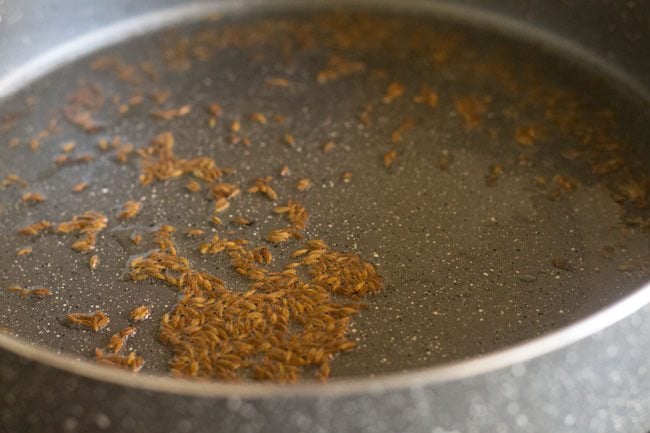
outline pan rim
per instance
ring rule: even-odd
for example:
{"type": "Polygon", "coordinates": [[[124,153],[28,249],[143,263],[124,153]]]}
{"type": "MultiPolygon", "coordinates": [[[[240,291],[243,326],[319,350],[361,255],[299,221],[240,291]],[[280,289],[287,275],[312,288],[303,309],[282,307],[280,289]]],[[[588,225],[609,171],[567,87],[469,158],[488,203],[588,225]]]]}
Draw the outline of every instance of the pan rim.
{"type": "Polygon", "coordinates": [[[0,76],[0,103],[28,85],[67,64],[101,49],[116,45],[124,41],[173,26],[203,19],[211,15],[225,13],[229,15],[246,12],[250,7],[255,7],[257,13],[269,11],[308,11],[346,9],[350,11],[374,11],[410,13],[421,13],[467,23],[480,28],[488,28],[492,31],[517,37],[527,42],[537,42],[568,58],[574,59],[585,67],[593,67],[602,76],[617,83],[640,99],[650,104],[650,89],[621,68],[608,62],[602,57],[591,52],[585,47],[540,28],[519,21],[513,18],[444,0],[433,2],[425,0],[355,0],[353,7],[345,0],[311,0],[308,5],[302,4],[297,0],[207,0],[171,7],[125,19],[74,38],[46,52],[0,76]]]}
{"type": "Polygon", "coordinates": [[[389,373],[367,377],[344,378],[323,384],[316,382],[301,382],[289,385],[258,383],[199,382],[188,379],[151,375],[135,375],[110,367],[79,360],[67,354],[57,354],[47,349],[31,345],[16,338],[0,334],[0,349],[7,350],[21,357],[71,374],[106,383],[153,392],[197,397],[226,398],[258,398],[333,397],[359,394],[371,391],[384,392],[463,380],[531,361],[588,338],[635,313],[650,302],[650,281],[635,292],[595,313],[556,331],[483,356],[400,373],[389,373]]]}
{"type": "MultiPolygon", "coordinates": [[[[23,340],[0,334],[0,350],[6,350],[18,356],[71,374],[106,383],[153,392],[199,397],[226,398],[279,398],[345,396],[375,391],[380,392],[464,380],[533,360],[585,339],[632,315],[650,302],[650,281],[630,294],[582,319],[549,333],[482,356],[399,373],[387,373],[370,377],[355,377],[338,379],[326,384],[307,382],[290,385],[251,383],[234,384],[217,382],[201,383],[191,380],[152,375],[132,375],[116,369],[79,360],[68,354],[57,354],[43,347],[34,346],[23,340]]],[[[287,10],[294,2],[290,0],[280,0],[271,6],[262,0],[251,0],[246,2],[195,2],[134,17],[83,35],[31,61],[0,78],[0,101],[34,81],[68,63],[99,49],[116,44],[134,36],[158,30],[167,26],[201,18],[212,12],[236,12],[254,5],[269,9],[287,10]]],[[[411,0],[400,2],[398,6],[389,0],[360,0],[354,4],[358,10],[368,10],[372,7],[388,10],[393,6],[404,12],[425,11],[431,15],[446,16],[483,26],[487,25],[529,41],[538,41],[586,65],[592,65],[611,80],[625,86],[645,101],[650,101],[650,91],[625,72],[568,40],[500,15],[457,4],[411,0]]],[[[309,7],[323,6],[329,9],[346,4],[345,0],[314,0],[309,7]]]]}

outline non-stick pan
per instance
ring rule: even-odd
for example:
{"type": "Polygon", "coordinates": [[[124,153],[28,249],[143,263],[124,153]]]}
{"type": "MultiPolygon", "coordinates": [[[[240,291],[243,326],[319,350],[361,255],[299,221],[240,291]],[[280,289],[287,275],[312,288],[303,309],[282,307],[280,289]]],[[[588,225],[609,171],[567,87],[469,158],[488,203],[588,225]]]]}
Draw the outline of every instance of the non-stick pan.
{"type": "Polygon", "coordinates": [[[349,3],[253,2],[110,4],[63,3],[56,11],[41,1],[0,6],[0,127],[1,229],[1,300],[0,426],[2,431],[173,431],[371,431],[641,431],[650,427],[645,333],[650,252],[648,225],[648,103],[647,8],[644,4],[554,5],[467,2],[349,3]],[[352,301],[364,303],[345,334],[357,347],[332,353],[329,383],[316,382],[312,368],[304,368],[296,384],[260,384],[244,373],[234,381],[205,373],[194,379],[168,377],[178,355],[162,337],[161,321],[177,307],[179,292],[154,279],[133,282],[131,262],[156,248],[151,239],[164,223],[176,227],[175,244],[198,270],[217,274],[233,292],[244,293],[249,283],[231,269],[227,257],[198,254],[199,239],[183,235],[190,229],[268,245],[277,270],[290,261],[289,253],[307,239],[322,239],[337,251],[353,253],[374,266],[383,281],[383,290],[352,301]],[[178,156],[212,158],[243,191],[220,216],[222,224],[209,221],[214,197],[187,191],[192,174],[144,183],[145,148],[167,133],[173,135],[178,156]],[[125,345],[145,361],[139,375],[94,363],[95,349],[105,347],[111,335],[133,324],[128,312],[143,304],[153,312],[125,345]],[[264,239],[282,221],[271,209],[290,198],[309,209],[309,223],[291,249],[264,239]],[[90,253],[72,249],[79,236],[57,233],[56,225],[88,210],[100,211],[109,218],[90,253]],[[111,317],[108,326],[96,332],[71,324],[68,315],[97,310],[111,317]],[[279,197],[275,203],[248,188],[267,175],[279,197]],[[20,234],[19,229],[46,219],[55,225],[34,236],[20,234]],[[139,201],[143,209],[132,219],[118,217],[126,200],[139,201]],[[92,116],[90,123],[70,109],[80,105],[92,116]]]}

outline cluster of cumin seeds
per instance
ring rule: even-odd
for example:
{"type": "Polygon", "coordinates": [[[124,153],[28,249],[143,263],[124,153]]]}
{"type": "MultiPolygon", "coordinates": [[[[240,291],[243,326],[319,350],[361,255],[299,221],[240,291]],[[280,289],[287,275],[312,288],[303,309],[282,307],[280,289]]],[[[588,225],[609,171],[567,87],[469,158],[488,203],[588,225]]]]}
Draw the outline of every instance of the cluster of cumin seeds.
{"type": "Polygon", "coordinates": [[[361,300],[365,295],[378,292],[384,283],[372,266],[355,254],[333,251],[321,240],[311,240],[291,254],[294,260],[279,270],[270,270],[267,266],[271,259],[268,250],[258,255],[259,249],[249,249],[243,240],[225,241],[224,248],[216,250],[213,254],[229,254],[233,269],[247,278],[250,283],[246,292],[230,291],[218,276],[193,269],[189,259],[160,249],[134,259],[130,262],[131,278],[136,281],[151,278],[160,280],[180,291],[181,299],[172,312],[164,315],[160,325],[160,339],[173,349],[174,356],[170,364],[173,375],[228,380],[247,378],[280,382],[295,382],[306,368],[311,368],[317,377],[323,380],[329,378],[331,361],[336,354],[353,349],[357,345],[347,337],[352,317],[363,307],[361,300]]]}
{"type": "MultiPolygon", "coordinates": [[[[194,268],[188,258],[179,254],[173,239],[174,227],[163,224],[155,234],[156,249],[136,257],[128,264],[132,281],[158,280],[178,290],[181,297],[172,312],[163,315],[158,337],[174,351],[170,366],[173,375],[223,380],[251,379],[280,382],[295,382],[306,372],[312,372],[318,379],[325,380],[330,376],[330,363],[337,354],[353,349],[357,344],[348,337],[352,317],[364,307],[363,297],[381,290],[384,282],[372,265],[353,253],[343,253],[333,250],[322,240],[306,240],[291,250],[291,261],[278,269],[272,269],[273,255],[267,246],[252,246],[247,239],[227,239],[217,235],[197,246],[198,253],[205,256],[228,255],[232,270],[249,281],[245,291],[229,289],[220,277],[194,268]]],[[[144,176],[150,179],[163,179],[174,176],[174,171],[185,164],[187,160],[177,160],[172,151],[173,136],[155,137],[153,144],[158,151],[142,151],[144,176]],[[158,162],[152,164],[150,156],[158,154],[158,162]],[[169,145],[166,149],[159,145],[164,142],[169,145]]],[[[289,239],[302,241],[309,214],[299,202],[289,200],[285,205],[273,207],[273,213],[287,217],[287,228],[272,230],[266,237],[266,242],[287,248],[289,239]]],[[[268,184],[271,179],[261,178],[247,191],[252,194],[261,193],[271,202],[278,196],[268,184]]],[[[239,188],[231,184],[216,183],[211,189],[216,200],[232,198],[239,188]]],[[[179,169],[184,173],[197,175],[194,171],[179,169]]],[[[103,353],[98,353],[99,359],[105,360],[103,353]]],[[[199,179],[208,180],[200,174],[199,179]]]]}

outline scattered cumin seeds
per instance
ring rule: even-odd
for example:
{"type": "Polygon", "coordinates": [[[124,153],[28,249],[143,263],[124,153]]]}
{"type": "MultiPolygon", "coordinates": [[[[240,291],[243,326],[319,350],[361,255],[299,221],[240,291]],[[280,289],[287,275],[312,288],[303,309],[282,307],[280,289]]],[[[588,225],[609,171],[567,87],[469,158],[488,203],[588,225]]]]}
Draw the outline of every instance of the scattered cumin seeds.
{"type": "Polygon", "coordinates": [[[294,258],[300,257],[306,254],[311,250],[308,249],[299,249],[292,252],[291,257],[294,258]]]}
{"type": "Polygon", "coordinates": [[[130,370],[135,373],[140,371],[145,361],[142,357],[137,355],[134,351],[130,352],[128,356],[123,356],[116,354],[106,354],[100,349],[95,349],[95,358],[98,363],[101,364],[130,370]]]}
{"type": "Polygon", "coordinates": [[[99,263],[99,257],[98,255],[94,255],[89,258],[89,260],[88,265],[91,270],[95,270],[98,267],[99,263]]]}
{"type": "Polygon", "coordinates": [[[261,264],[268,264],[272,261],[272,256],[268,248],[266,247],[261,247],[257,248],[252,251],[253,257],[253,259],[257,262],[261,264]]]}
{"type": "Polygon", "coordinates": [[[0,188],[4,188],[10,185],[16,184],[22,187],[25,187],[29,185],[26,181],[16,174],[12,173],[13,174],[9,174],[1,181],[0,182],[0,188]]]}
{"type": "Polygon", "coordinates": [[[107,346],[108,349],[113,351],[113,353],[118,353],[123,347],[127,339],[135,334],[137,331],[135,327],[129,326],[116,333],[112,335],[109,342],[107,346]]]}
{"type": "Polygon", "coordinates": [[[284,141],[287,145],[292,146],[295,144],[295,139],[293,135],[286,133],[284,135],[284,141]]]}
{"type": "Polygon", "coordinates": [[[443,150],[440,155],[438,161],[439,168],[443,171],[447,171],[453,161],[453,157],[449,153],[447,150],[443,150]]]}
{"type": "Polygon", "coordinates": [[[384,154],[383,159],[384,166],[388,169],[391,168],[397,156],[397,151],[394,149],[390,150],[384,154]]]}
{"type": "Polygon", "coordinates": [[[287,242],[293,235],[291,232],[285,229],[276,229],[269,232],[266,238],[268,242],[276,243],[280,243],[287,242]]]}
{"type": "Polygon", "coordinates": [[[60,154],[62,155],[57,155],[53,160],[55,164],[60,165],[66,164],[69,160],[69,155],[65,154],[60,154]]]}
{"type": "Polygon", "coordinates": [[[214,210],[215,213],[219,213],[223,212],[230,207],[230,203],[226,198],[222,197],[220,198],[219,198],[215,201],[214,210]]]}
{"type": "Polygon", "coordinates": [[[130,200],[124,203],[122,212],[116,217],[121,220],[130,219],[136,216],[140,212],[142,205],[140,202],[130,200]]]}
{"type": "Polygon", "coordinates": [[[192,179],[185,184],[185,189],[190,192],[192,193],[196,193],[200,191],[201,189],[201,185],[196,181],[192,179]]]}
{"type": "Polygon", "coordinates": [[[439,99],[438,95],[435,91],[425,84],[423,84],[420,89],[420,93],[413,97],[413,102],[417,104],[422,104],[427,105],[432,108],[435,108],[438,104],[439,99]]]}
{"type": "Polygon", "coordinates": [[[415,120],[411,117],[406,117],[401,123],[398,128],[391,133],[390,138],[392,143],[396,143],[402,140],[402,134],[406,131],[413,128],[415,124],[415,120]]]}
{"type": "Polygon", "coordinates": [[[273,212],[277,214],[285,214],[289,212],[289,206],[277,206],[273,208],[273,212]]]}
{"type": "Polygon", "coordinates": [[[231,219],[231,222],[238,225],[247,226],[254,224],[254,221],[251,220],[247,218],[240,216],[236,216],[231,219]]]}
{"type": "Polygon", "coordinates": [[[383,104],[390,104],[396,99],[400,97],[404,94],[405,88],[402,84],[396,81],[392,81],[389,85],[386,90],[384,97],[382,99],[383,104]]]}
{"type": "Polygon", "coordinates": [[[273,188],[269,184],[272,179],[271,175],[264,178],[260,178],[256,179],[254,185],[248,188],[248,193],[254,193],[258,192],[264,195],[269,199],[273,201],[277,200],[277,194],[273,188]]]}
{"type": "Polygon", "coordinates": [[[466,129],[472,129],[478,127],[480,124],[482,115],[487,111],[488,103],[492,100],[489,97],[479,98],[472,96],[468,96],[466,97],[458,98],[454,100],[456,111],[463,117],[466,129]]]}
{"type": "Polygon", "coordinates": [[[374,109],[374,107],[372,104],[368,104],[360,114],[359,117],[359,122],[363,125],[367,127],[371,126],[372,122],[372,120],[371,116],[374,109]]]}
{"type": "Polygon", "coordinates": [[[290,83],[287,79],[278,77],[270,77],[265,79],[265,82],[267,85],[279,87],[289,87],[290,83]]]}
{"type": "Polygon", "coordinates": [[[19,229],[19,233],[23,235],[27,235],[34,236],[38,234],[43,231],[52,227],[52,223],[46,220],[42,220],[42,221],[23,227],[19,229]]]}
{"type": "Polygon", "coordinates": [[[35,192],[27,192],[22,195],[22,196],[21,200],[25,203],[40,203],[46,200],[45,196],[39,193],[35,192]]]}
{"type": "Polygon", "coordinates": [[[310,179],[306,178],[302,178],[298,180],[296,187],[299,191],[305,191],[309,189],[312,185],[312,183],[310,179]]]}
{"type": "Polygon", "coordinates": [[[190,105],[184,105],[176,109],[160,110],[155,110],[151,111],[151,116],[158,120],[163,120],[167,121],[175,118],[182,117],[190,113],[191,109],[190,105]]]}
{"type": "Polygon", "coordinates": [[[109,143],[107,139],[103,138],[101,139],[99,139],[97,143],[98,148],[102,151],[108,151],[109,149],[109,143]]]}
{"type": "Polygon", "coordinates": [[[67,320],[72,324],[87,327],[91,329],[96,332],[106,327],[110,323],[110,318],[100,310],[97,310],[93,313],[71,313],[67,315],[67,320]]]}
{"type": "Polygon", "coordinates": [[[93,161],[94,161],[95,157],[93,154],[89,153],[85,153],[75,157],[72,161],[78,163],[89,163],[93,161]]]}
{"type": "Polygon", "coordinates": [[[486,175],[485,181],[486,185],[492,187],[496,185],[498,179],[500,178],[504,171],[502,166],[499,164],[490,165],[488,175],[486,175]]]}
{"type": "Polygon", "coordinates": [[[570,192],[574,191],[576,189],[576,185],[571,180],[564,176],[560,174],[558,174],[554,176],[553,180],[555,184],[565,192],[569,193],[570,192]]]}
{"type": "Polygon", "coordinates": [[[267,124],[267,117],[262,113],[255,112],[250,115],[251,121],[259,123],[265,125],[267,124]]]}
{"type": "Polygon", "coordinates": [[[235,197],[240,194],[241,190],[237,185],[225,182],[221,182],[213,186],[210,192],[214,199],[230,199],[235,197]]]}
{"type": "Polygon", "coordinates": [[[108,218],[101,213],[94,211],[87,211],[79,215],[74,216],[72,220],[63,222],[58,224],[57,229],[57,233],[68,233],[79,232],[88,234],[89,233],[96,233],[101,231],[107,226],[108,218]]]}
{"type": "Polygon", "coordinates": [[[215,118],[221,116],[223,111],[221,106],[219,104],[215,103],[210,103],[207,108],[209,113],[215,118]]]}
{"type": "Polygon", "coordinates": [[[543,134],[541,128],[535,125],[526,125],[524,126],[520,126],[516,128],[514,137],[516,142],[520,145],[525,146],[533,146],[538,139],[542,138],[543,134]]]}
{"type": "Polygon", "coordinates": [[[323,152],[327,153],[331,153],[336,147],[336,145],[333,141],[329,141],[323,145],[323,152]]]}
{"type": "Polygon", "coordinates": [[[22,295],[25,291],[26,289],[19,285],[14,283],[9,285],[6,290],[12,292],[17,293],[22,295]]]}
{"type": "Polygon", "coordinates": [[[40,287],[40,288],[25,289],[23,292],[23,295],[36,297],[41,298],[45,297],[50,296],[54,293],[49,289],[40,287]]]}
{"type": "Polygon", "coordinates": [[[334,81],[346,76],[363,72],[366,68],[365,64],[359,61],[349,60],[337,55],[332,55],[328,60],[327,67],[317,73],[316,80],[321,85],[331,81],[334,81]]]}
{"type": "Polygon", "coordinates": [[[117,111],[119,116],[125,115],[130,109],[130,108],[129,104],[121,104],[120,106],[119,104],[117,111]]]}
{"type": "Polygon", "coordinates": [[[71,246],[72,249],[79,252],[86,252],[94,250],[96,242],[96,234],[92,232],[86,234],[86,236],[73,243],[71,246]]]}
{"type": "MultiPolygon", "coordinates": [[[[82,107],[78,105],[68,105],[63,108],[63,114],[67,121],[76,126],[77,126],[87,133],[97,133],[105,128],[105,123],[94,119],[89,111],[87,111],[82,107]]],[[[36,141],[36,147],[38,147],[38,141],[36,141]]]]}
{"type": "Polygon", "coordinates": [[[117,148],[115,152],[115,157],[118,162],[122,164],[125,164],[128,160],[129,155],[133,153],[134,151],[134,145],[130,143],[127,143],[117,148]]]}
{"type": "Polygon", "coordinates": [[[84,182],[81,182],[76,184],[72,187],[72,191],[76,193],[82,192],[83,191],[89,186],[88,183],[84,182]]]}
{"type": "Polygon", "coordinates": [[[191,229],[186,232],[186,236],[190,237],[194,237],[203,236],[205,233],[205,231],[200,229],[191,229]]]}
{"type": "Polygon", "coordinates": [[[33,251],[34,250],[30,247],[26,247],[18,250],[16,254],[19,257],[28,255],[32,253],[33,251]]]}
{"type": "Polygon", "coordinates": [[[545,188],[547,185],[547,181],[545,177],[541,176],[534,176],[533,181],[534,185],[538,187],[539,188],[545,188]]]}
{"type": "Polygon", "coordinates": [[[75,148],[76,147],[76,143],[74,141],[70,141],[70,142],[63,143],[61,144],[61,148],[64,153],[68,153],[72,152],[75,148]]]}
{"type": "Polygon", "coordinates": [[[135,308],[130,312],[130,319],[135,322],[138,322],[143,321],[147,319],[151,316],[151,311],[149,307],[145,306],[139,306],[135,308]]]}

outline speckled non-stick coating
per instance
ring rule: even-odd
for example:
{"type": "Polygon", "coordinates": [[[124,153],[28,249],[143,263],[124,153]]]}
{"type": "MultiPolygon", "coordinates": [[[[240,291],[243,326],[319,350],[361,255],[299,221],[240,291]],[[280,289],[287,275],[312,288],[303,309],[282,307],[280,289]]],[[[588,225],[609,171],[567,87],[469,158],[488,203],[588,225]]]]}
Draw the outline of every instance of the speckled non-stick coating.
{"type": "MultiPolygon", "coordinates": [[[[89,69],[89,58],[72,63],[29,86],[0,107],[0,116],[23,108],[26,95],[37,95],[38,103],[27,115],[19,118],[13,131],[0,135],[0,177],[15,172],[30,182],[29,189],[10,187],[0,191],[0,285],[49,286],[55,294],[41,301],[1,290],[0,326],[37,345],[87,358],[128,322],[128,311],[141,304],[152,306],[153,316],[127,344],[146,358],[144,373],[165,373],[170,352],[156,340],[159,317],[173,308],[177,294],[163,284],[129,282],[126,269],[129,258],[153,246],[133,246],[129,239],[133,231],[146,235],[163,222],[179,228],[178,247],[198,268],[220,275],[230,287],[244,289],[244,281],[231,272],[225,258],[201,257],[196,252],[197,240],[189,240],[180,233],[194,226],[255,240],[283,223],[270,212],[272,204],[256,195],[239,196],[224,216],[244,215],[255,220],[253,227],[241,228],[227,224],[215,229],[208,223],[211,206],[204,195],[185,192],[182,179],[140,187],[138,158],[133,156],[125,166],[117,163],[112,154],[97,151],[97,138],[117,136],[140,147],[156,133],[173,130],[179,157],[208,156],[239,171],[229,178],[245,187],[258,176],[272,175],[281,201],[292,197],[304,203],[311,214],[306,236],[325,240],[338,250],[353,251],[377,266],[387,285],[381,294],[367,298],[369,308],[355,318],[352,333],[360,346],[333,361],[333,377],[369,375],[411,369],[479,355],[535,337],[586,316],[639,287],[648,278],[641,273],[616,270],[621,264],[649,258],[650,236],[636,229],[621,232],[622,209],[598,180],[559,155],[559,149],[571,146],[565,141],[551,139],[531,152],[514,144],[512,128],[527,118],[504,120],[498,102],[491,105],[483,122],[498,131],[495,139],[465,128],[453,105],[454,97],[499,92],[497,85],[488,78],[468,80],[448,69],[434,69],[423,57],[404,58],[392,52],[353,53],[371,69],[383,69],[387,74],[354,75],[320,86],[314,78],[331,53],[298,52],[286,63],[277,47],[270,45],[247,50],[229,49],[183,73],[165,72],[159,83],[149,83],[149,88],[170,89],[169,108],[189,104],[194,108],[188,116],[168,122],[154,122],[148,113],[154,106],[149,100],[120,119],[111,114],[108,132],[91,137],[61,120],[62,132],[44,140],[39,153],[31,152],[25,143],[12,150],[6,146],[13,135],[29,138],[46,125],[49,114],[57,112],[80,78],[99,82],[107,95],[130,96],[131,87],[89,69]],[[109,227],[98,238],[99,269],[91,273],[85,255],[70,250],[74,236],[42,235],[33,239],[17,235],[16,228],[43,219],[62,221],[90,208],[110,215],[109,227]],[[550,200],[532,184],[533,175],[552,177],[559,172],[579,180],[577,191],[556,201],[550,200]],[[103,310],[112,318],[108,328],[97,334],[67,327],[64,319],[68,312],[103,310]],[[406,95],[390,105],[377,104],[370,128],[360,124],[358,118],[366,103],[379,101],[391,79],[407,84],[406,95]],[[57,166],[51,161],[60,151],[59,143],[76,140],[78,152],[87,151],[97,155],[94,163],[57,166]],[[435,109],[410,102],[423,82],[438,91],[441,100],[435,109]],[[136,219],[119,223],[115,218],[123,201],[142,200],[144,210],[136,219]],[[230,144],[229,122],[238,117],[253,145],[230,144]],[[395,146],[388,136],[408,116],[414,116],[417,125],[395,146]],[[246,117],[252,112],[286,115],[286,123],[255,124],[246,117]],[[205,105],[217,101],[225,111],[214,130],[208,126],[205,105]],[[485,185],[485,176],[491,164],[503,164],[508,170],[493,188],[485,185]],[[46,194],[47,202],[29,207],[19,201],[25,189],[46,194]],[[394,145],[400,154],[392,170],[384,169],[381,156],[394,145]],[[268,76],[285,76],[294,84],[287,89],[263,84],[268,76]],[[314,185],[307,193],[294,190],[299,177],[310,177],[314,185]],[[449,170],[441,171],[438,161],[444,151],[454,156],[449,170]],[[550,265],[555,258],[570,261],[573,269],[567,272],[550,265]],[[70,187],[84,180],[91,185],[86,191],[72,195],[70,187]],[[513,163],[522,152],[530,154],[532,163],[524,166],[513,163]],[[286,180],[276,176],[282,164],[288,164],[292,173],[286,180]],[[615,246],[613,257],[607,259],[598,251],[605,245],[615,246]],[[296,137],[293,149],[282,142],[285,131],[296,137]],[[17,248],[32,246],[32,255],[16,258],[17,248]],[[327,155],[321,147],[331,139],[338,147],[327,155]],[[354,172],[350,184],[340,182],[343,171],[354,172]]],[[[422,18],[406,17],[413,22],[463,34],[472,50],[459,57],[507,55],[523,75],[529,64],[542,71],[549,83],[574,90],[588,107],[613,109],[619,122],[619,138],[635,147],[647,140],[648,113],[636,109],[637,101],[560,56],[492,33],[422,18]]],[[[160,55],[160,34],[149,34],[105,51],[133,62],[160,55]]],[[[181,27],[179,33],[194,32],[197,27],[234,25],[262,18],[249,15],[181,27]]],[[[648,153],[638,150],[632,159],[640,167],[648,167],[648,153]]],[[[282,247],[271,250],[281,256],[282,247]]]]}

